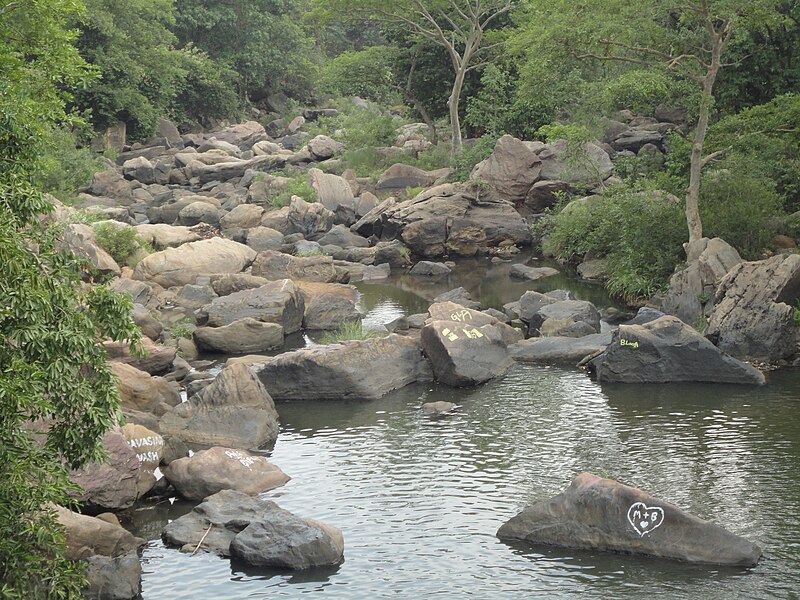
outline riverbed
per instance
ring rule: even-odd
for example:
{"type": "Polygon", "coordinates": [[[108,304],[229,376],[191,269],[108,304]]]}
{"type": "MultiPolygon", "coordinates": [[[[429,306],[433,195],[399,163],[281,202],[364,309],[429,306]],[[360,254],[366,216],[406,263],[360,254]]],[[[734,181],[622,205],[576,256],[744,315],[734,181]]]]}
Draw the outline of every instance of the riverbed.
{"type": "MultiPolygon", "coordinates": [[[[598,385],[579,369],[518,365],[506,377],[468,391],[432,384],[410,386],[373,402],[279,402],[281,432],[269,459],[294,478],[288,484],[264,495],[297,515],[323,520],[344,530],[345,562],[336,568],[296,573],[251,570],[209,554],[189,555],[164,547],[159,538],[163,526],[192,507],[179,501],[145,505],[133,513],[133,532],[150,540],[143,554],[143,595],[144,599],[299,598],[309,593],[326,593],[333,598],[637,598],[651,594],[672,598],[788,598],[800,592],[800,481],[795,473],[800,453],[800,371],[792,369],[769,373],[767,385],[759,389],[718,385],[598,385]],[[528,504],[558,494],[583,470],[629,483],[759,544],[765,552],[761,563],[751,570],[693,566],[664,560],[507,544],[494,537],[498,527],[528,504]],[[421,404],[439,400],[455,402],[459,409],[442,419],[422,415],[421,404]]],[[[359,284],[368,326],[376,326],[402,315],[425,311],[435,295],[461,284],[486,307],[499,308],[528,290],[568,289],[603,308],[612,304],[601,287],[585,284],[565,275],[533,283],[509,280],[506,266],[492,266],[484,260],[460,263],[456,272],[444,281],[430,282],[405,276],[374,284],[359,284]]]]}

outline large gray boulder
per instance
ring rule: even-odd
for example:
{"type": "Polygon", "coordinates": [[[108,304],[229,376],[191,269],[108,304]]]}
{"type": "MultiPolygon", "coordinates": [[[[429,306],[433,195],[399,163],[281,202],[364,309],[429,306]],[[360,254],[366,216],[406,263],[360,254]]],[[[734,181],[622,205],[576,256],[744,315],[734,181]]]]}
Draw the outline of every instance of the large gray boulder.
{"type": "Polygon", "coordinates": [[[122,166],[122,170],[123,174],[126,179],[139,181],[140,183],[147,184],[155,183],[155,170],[153,165],[148,159],[143,156],[127,160],[122,166]]]}
{"type": "Polygon", "coordinates": [[[379,398],[391,391],[419,381],[431,381],[432,375],[418,342],[410,338],[394,334],[386,337],[310,347],[279,355],[257,368],[260,379],[275,400],[321,400],[372,399],[379,398]]]}
{"type": "Polygon", "coordinates": [[[775,255],[765,261],[739,263],[722,279],[717,290],[714,308],[709,320],[706,334],[721,350],[741,359],[774,362],[788,359],[797,354],[798,327],[795,317],[798,298],[800,298],[800,254],[775,255]]]}
{"type": "Polygon", "coordinates": [[[529,335],[547,337],[551,336],[572,337],[580,337],[600,332],[600,313],[591,302],[578,300],[560,300],[553,302],[543,301],[537,311],[531,315],[528,311],[533,302],[527,302],[527,297],[524,306],[521,300],[521,311],[529,324],[529,335]]]}
{"type": "Polygon", "coordinates": [[[162,435],[176,437],[186,442],[199,444],[224,446],[243,449],[257,448],[274,445],[278,432],[278,416],[272,398],[251,369],[246,364],[232,364],[222,370],[215,380],[200,393],[179,405],[161,418],[160,427],[162,435]]]}
{"type": "Polygon", "coordinates": [[[603,479],[587,472],[578,475],[567,490],[551,499],[530,506],[504,524],[496,533],[500,539],[512,541],[523,541],[533,545],[631,553],[671,559],[694,563],[739,566],[754,566],[761,556],[761,549],[756,545],[710,522],[698,518],[665,501],[658,499],[639,489],[608,479],[603,479]]]}
{"type": "Polygon", "coordinates": [[[456,387],[467,387],[483,383],[506,373],[514,363],[508,352],[508,345],[520,339],[510,337],[518,334],[509,326],[488,315],[448,302],[432,305],[429,310],[431,317],[423,328],[421,334],[422,347],[432,366],[433,372],[438,381],[456,387]]]}
{"type": "MultiPolygon", "coordinates": [[[[286,223],[285,230],[278,226],[273,227],[285,234],[301,233],[308,239],[315,239],[329,231],[336,221],[336,213],[329,209],[321,202],[308,203],[298,196],[293,196],[286,212],[286,223]]],[[[265,219],[270,213],[265,213],[261,224],[269,227],[273,226],[265,219]]],[[[339,203],[339,207],[344,206],[339,203]]]]}
{"type": "Polygon", "coordinates": [[[86,575],[88,586],[84,593],[86,598],[90,600],[135,600],[140,597],[142,570],[141,564],[137,552],[133,551],[123,555],[112,557],[97,555],[89,557],[85,560],[87,564],[86,575]]]}
{"type": "Polygon", "coordinates": [[[242,271],[254,261],[257,252],[244,245],[230,240],[217,237],[185,244],[176,248],[170,248],[150,255],[139,262],[134,271],[133,279],[155,282],[164,287],[178,286],[193,283],[198,275],[203,274],[237,273],[242,271]]]}
{"type": "Polygon", "coordinates": [[[665,316],[642,325],[620,325],[607,349],[589,364],[600,382],[635,383],[699,382],[760,385],[764,383],[764,377],[761,372],[749,365],[724,354],[702,335],[676,317],[665,316]]]}
{"type": "Polygon", "coordinates": [[[237,146],[243,150],[249,150],[255,143],[268,139],[265,128],[261,124],[256,121],[248,121],[235,124],[213,133],[214,137],[218,140],[230,143],[237,146]]]}
{"type": "Polygon", "coordinates": [[[241,160],[230,157],[227,161],[211,165],[206,165],[198,161],[193,161],[184,169],[189,171],[188,176],[197,178],[202,185],[214,181],[225,181],[243,177],[248,170],[263,171],[267,172],[281,169],[286,165],[287,157],[283,155],[277,154],[256,157],[248,160],[241,160]]]}
{"type": "Polygon", "coordinates": [[[357,221],[356,212],[357,201],[350,185],[344,178],[333,174],[327,174],[316,168],[308,170],[312,187],[316,190],[321,205],[333,213],[335,222],[350,225],[357,221]]]}
{"type": "Polygon", "coordinates": [[[214,447],[196,453],[191,456],[172,461],[163,471],[164,475],[183,497],[192,500],[201,500],[226,489],[236,490],[251,495],[258,494],[284,485],[291,478],[280,469],[263,456],[240,450],[221,447],[214,447]]]}
{"type": "Polygon", "coordinates": [[[400,163],[398,163],[389,167],[380,177],[376,186],[376,190],[388,192],[403,190],[407,188],[430,187],[439,181],[443,181],[452,172],[448,168],[431,171],[426,171],[413,166],[400,163]]]}
{"type": "Polygon", "coordinates": [[[205,325],[212,327],[220,327],[230,325],[245,318],[249,318],[266,323],[274,323],[281,326],[285,335],[298,331],[301,327],[304,311],[303,297],[297,285],[290,279],[277,279],[256,288],[246,289],[216,298],[201,310],[206,317],[205,325]]]}
{"type": "Polygon", "coordinates": [[[520,140],[509,135],[505,135],[498,139],[493,153],[486,159],[476,165],[471,174],[471,180],[486,182],[500,199],[516,204],[522,204],[533,184],[539,177],[542,166],[541,159],[520,140]]]}
{"type": "Polygon", "coordinates": [[[316,241],[322,246],[333,245],[343,248],[365,248],[369,247],[369,241],[359,235],[352,233],[349,228],[342,225],[337,225],[316,241]]]}
{"type": "Polygon", "coordinates": [[[189,513],[168,524],[161,535],[166,544],[180,547],[184,551],[193,551],[207,533],[200,548],[226,556],[233,556],[252,566],[286,568],[296,570],[339,564],[343,560],[344,540],[341,532],[338,528],[310,519],[304,520],[282,509],[274,503],[264,499],[255,498],[233,490],[224,490],[208,498],[189,513]]]}
{"type": "Polygon", "coordinates": [[[334,266],[332,257],[323,255],[302,257],[269,250],[265,250],[256,257],[251,271],[253,275],[272,280],[290,279],[294,281],[307,281],[327,283],[336,281],[338,277],[334,266]]]}

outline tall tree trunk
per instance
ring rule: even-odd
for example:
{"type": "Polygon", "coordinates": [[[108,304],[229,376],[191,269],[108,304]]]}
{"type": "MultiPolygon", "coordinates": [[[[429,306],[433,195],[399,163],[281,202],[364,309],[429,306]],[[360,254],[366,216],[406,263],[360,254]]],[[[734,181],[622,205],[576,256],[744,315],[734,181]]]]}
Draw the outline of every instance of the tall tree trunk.
{"type": "Polygon", "coordinates": [[[407,102],[411,103],[420,115],[424,122],[429,128],[431,142],[434,146],[438,144],[438,134],[435,123],[423,103],[417,97],[413,90],[413,77],[416,66],[416,56],[411,64],[408,75],[406,85],[403,91],[407,102]]]}
{"type": "Polygon", "coordinates": [[[685,202],[685,211],[689,234],[689,244],[703,237],[703,229],[699,209],[700,188],[703,163],[703,149],[709,121],[710,114],[714,99],[713,94],[713,87],[718,73],[721,67],[721,55],[724,44],[722,37],[715,34],[712,38],[712,59],[703,81],[703,88],[697,125],[693,141],[690,162],[690,179],[685,202]]]}
{"type": "Polygon", "coordinates": [[[466,61],[463,67],[457,70],[451,94],[448,101],[448,105],[452,132],[452,140],[451,155],[456,156],[460,151],[462,144],[459,113],[459,101],[466,73],[466,61]]]}

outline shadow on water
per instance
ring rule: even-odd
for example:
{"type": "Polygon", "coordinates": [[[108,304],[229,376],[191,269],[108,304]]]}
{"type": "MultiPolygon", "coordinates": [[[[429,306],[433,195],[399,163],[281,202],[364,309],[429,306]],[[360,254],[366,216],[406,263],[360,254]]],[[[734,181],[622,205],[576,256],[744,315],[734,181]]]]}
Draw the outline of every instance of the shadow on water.
{"type": "Polygon", "coordinates": [[[255,567],[248,565],[239,559],[231,558],[230,563],[231,573],[234,579],[238,576],[244,576],[258,580],[268,580],[274,578],[282,578],[287,584],[328,583],[340,571],[342,564],[325,567],[319,567],[297,571],[289,569],[261,567],[255,567]]]}

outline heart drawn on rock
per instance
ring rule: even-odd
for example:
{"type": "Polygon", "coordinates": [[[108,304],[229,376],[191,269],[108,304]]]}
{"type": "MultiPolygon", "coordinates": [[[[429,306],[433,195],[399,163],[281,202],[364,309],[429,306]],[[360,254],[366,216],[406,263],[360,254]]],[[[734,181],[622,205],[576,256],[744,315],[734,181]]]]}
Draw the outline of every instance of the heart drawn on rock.
{"type": "Polygon", "coordinates": [[[636,502],[630,506],[627,513],[627,517],[629,522],[637,533],[642,537],[651,532],[663,524],[664,518],[664,512],[662,508],[658,507],[648,507],[642,502],[636,502]]]}

